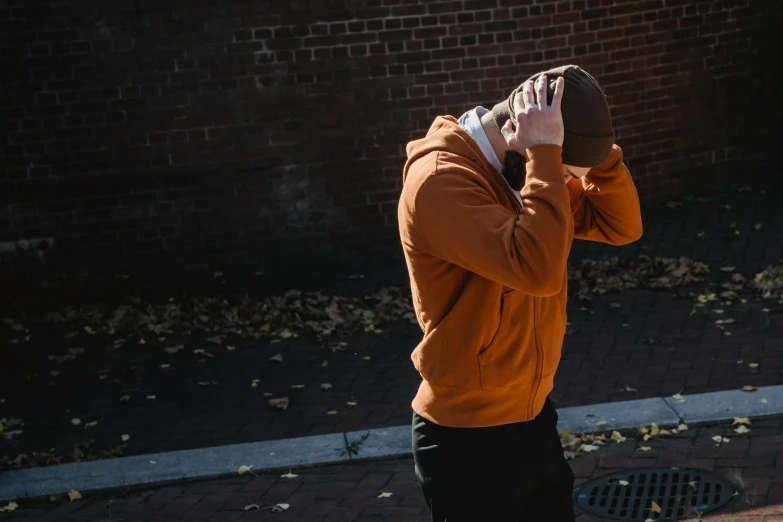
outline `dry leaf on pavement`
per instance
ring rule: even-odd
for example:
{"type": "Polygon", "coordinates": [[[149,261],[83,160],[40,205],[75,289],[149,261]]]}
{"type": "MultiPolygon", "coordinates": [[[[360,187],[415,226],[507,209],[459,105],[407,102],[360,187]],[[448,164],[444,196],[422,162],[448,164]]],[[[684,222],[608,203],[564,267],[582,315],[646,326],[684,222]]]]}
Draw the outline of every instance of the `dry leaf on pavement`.
{"type": "Polygon", "coordinates": [[[747,386],[743,386],[742,391],[749,392],[755,392],[757,389],[757,387],[750,385],[745,385],[747,386]]]}
{"type": "Polygon", "coordinates": [[[653,502],[652,500],[650,509],[654,512],[657,513],[661,513],[661,508],[654,500],[653,502]]]}
{"type": "Polygon", "coordinates": [[[268,358],[268,361],[271,362],[281,362],[283,361],[283,357],[281,353],[278,353],[268,358]]]}
{"type": "Polygon", "coordinates": [[[673,399],[678,402],[685,402],[685,398],[679,393],[672,396],[673,399]]]}
{"type": "Polygon", "coordinates": [[[293,474],[289,468],[289,472],[286,474],[280,476],[283,478],[295,478],[299,476],[297,474],[293,474]]]}
{"type": "Polygon", "coordinates": [[[258,510],[260,509],[260,506],[257,504],[248,504],[250,505],[246,505],[244,508],[245,511],[258,510]]]}
{"type": "Polygon", "coordinates": [[[76,500],[82,499],[82,495],[76,490],[71,490],[68,494],[69,498],[72,502],[76,500]]]}
{"type": "Polygon", "coordinates": [[[582,444],[578,449],[585,452],[589,452],[596,451],[601,448],[600,447],[596,445],[588,444],[582,444]]]}
{"type": "Polygon", "coordinates": [[[243,475],[246,473],[250,472],[253,466],[243,465],[241,465],[238,469],[238,473],[239,475],[243,475]]]}
{"type": "Polygon", "coordinates": [[[18,508],[18,504],[15,502],[11,501],[5,506],[0,507],[0,512],[10,512],[14,511],[18,508]]]}
{"type": "Polygon", "coordinates": [[[738,425],[736,424],[745,425],[751,425],[751,420],[747,417],[742,418],[738,417],[734,417],[734,420],[732,425],[738,425]]]}
{"type": "Polygon", "coordinates": [[[390,492],[385,492],[381,491],[377,498],[388,498],[392,496],[394,494],[390,492]]]}
{"type": "Polygon", "coordinates": [[[128,441],[130,438],[131,437],[127,434],[122,434],[121,436],[121,440],[124,442],[128,441]]]}
{"type": "Polygon", "coordinates": [[[290,505],[286,503],[280,503],[273,506],[267,507],[263,509],[267,509],[271,511],[272,512],[282,512],[288,509],[289,509],[290,505]]]}
{"type": "Polygon", "coordinates": [[[289,405],[289,400],[286,396],[281,398],[277,398],[269,399],[269,404],[273,409],[286,410],[289,405]]]}
{"type": "Polygon", "coordinates": [[[181,344],[170,347],[164,348],[165,353],[174,354],[184,349],[184,345],[181,344]]]}
{"type": "Polygon", "coordinates": [[[747,432],[751,431],[744,425],[739,425],[734,431],[739,434],[749,433],[747,432]]]}
{"type": "Polygon", "coordinates": [[[640,451],[644,451],[644,452],[653,450],[652,449],[652,447],[648,446],[642,446],[637,449],[640,451]]]}
{"type": "Polygon", "coordinates": [[[328,390],[332,388],[332,385],[329,383],[322,383],[320,386],[321,390],[328,390]]]}
{"type": "Polygon", "coordinates": [[[83,422],[78,418],[73,418],[72,421],[71,421],[74,426],[77,426],[81,424],[83,422]]]}
{"type": "Polygon", "coordinates": [[[626,437],[622,436],[618,431],[613,431],[611,435],[611,439],[617,441],[618,443],[627,440],[626,437]]]}

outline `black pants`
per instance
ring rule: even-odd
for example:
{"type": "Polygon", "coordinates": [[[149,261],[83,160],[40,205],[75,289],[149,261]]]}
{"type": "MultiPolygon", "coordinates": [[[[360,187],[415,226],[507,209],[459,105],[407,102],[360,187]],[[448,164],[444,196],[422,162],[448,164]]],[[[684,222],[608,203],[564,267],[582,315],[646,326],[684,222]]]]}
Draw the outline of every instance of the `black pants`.
{"type": "Polygon", "coordinates": [[[572,500],[574,475],[564,457],[556,426],[558,417],[553,405],[547,400],[541,413],[532,421],[485,428],[454,428],[439,426],[413,413],[412,438],[416,475],[431,511],[433,522],[573,522],[575,518],[572,500]]]}

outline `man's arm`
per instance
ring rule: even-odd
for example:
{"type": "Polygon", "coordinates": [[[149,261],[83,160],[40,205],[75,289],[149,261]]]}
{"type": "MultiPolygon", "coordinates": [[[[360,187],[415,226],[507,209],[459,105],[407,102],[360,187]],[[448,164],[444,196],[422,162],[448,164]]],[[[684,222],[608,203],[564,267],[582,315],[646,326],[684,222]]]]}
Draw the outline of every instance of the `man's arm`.
{"type": "Polygon", "coordinates": [[[609,157],[603,165],[594,168],[580,180],[572,179],[568,184],[571,203],[571,209],[574,219],[574,238],[600,242],[616,245],[623,245],[636,241],[641,237],[643,229],[638,195],[630,174],[623,162],[623,156],[620,147],[614,145],[609,157]]]}
{"type": "Polygon", "coordinates": [[[556,145],[537,145],[528,150],[526,185],[522,193],[526,205],[518,214],[498,203],[484,187],[474,179],[475,174],[456,170],[435,173],[422,182],[411,201],[405,202],[406,213],[401,214],[401,219],[411,219],[409,229],[415,231],[418,249],[504,285],[537,296],[552,296],[560,291],[573,235],[573,224],[569,208],[568,191],[562,176],[561,147],[556,145]]]}

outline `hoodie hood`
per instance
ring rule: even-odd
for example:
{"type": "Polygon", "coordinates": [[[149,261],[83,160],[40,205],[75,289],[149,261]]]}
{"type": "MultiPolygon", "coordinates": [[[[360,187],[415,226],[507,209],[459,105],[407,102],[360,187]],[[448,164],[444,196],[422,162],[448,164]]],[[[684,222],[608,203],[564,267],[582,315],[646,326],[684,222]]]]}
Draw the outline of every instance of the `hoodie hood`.
{"type": "Polygon", "coordinates": [[[452,116],[439,116],[434,121],[424,138],[409,142],[406,148],[407,160],[403,170],[403,183],[405,183],[411,165],[417,160],[434,151],[440,151],[459,156],[475,163],[484,165],[484,170],[489,172],[493,169],[481,152],[479,147],[459,125],[457,119],[452,116]]]}

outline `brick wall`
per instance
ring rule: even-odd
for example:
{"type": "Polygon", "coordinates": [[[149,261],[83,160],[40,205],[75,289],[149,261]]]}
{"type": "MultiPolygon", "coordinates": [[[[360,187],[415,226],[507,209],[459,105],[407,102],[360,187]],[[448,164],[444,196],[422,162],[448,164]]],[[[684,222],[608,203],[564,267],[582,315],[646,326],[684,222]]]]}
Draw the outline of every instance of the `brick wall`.
{"type": "Polygon", "coordinates": [[[460,113],[479,104],[491,107],[531,73],[566,62],[579,64],[601,81],[612,106],[617,136],[644,197],[674,192],[699,167],[748,158],[772,144],[771,124],[779,119],[779,104],[754,107],[750,103],[773,99],[781,77],[761,64],[772,59],[781,13],[776,0],[697,1],[659,0],[602,0],[538,1],[480,0],[417,2],[398,0],[195,0],[186,2],[170,0],[0,0],[1,89],[0,252],[47,247],[58,259],[76,261],[197,256],[271,247],[284,243],[396,234],[396,209],[406,142],[423,135],[435,115],[460,113]]]}

